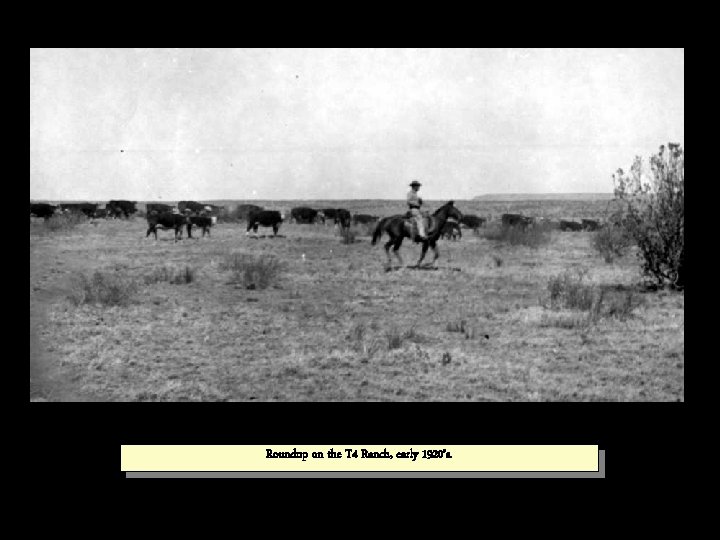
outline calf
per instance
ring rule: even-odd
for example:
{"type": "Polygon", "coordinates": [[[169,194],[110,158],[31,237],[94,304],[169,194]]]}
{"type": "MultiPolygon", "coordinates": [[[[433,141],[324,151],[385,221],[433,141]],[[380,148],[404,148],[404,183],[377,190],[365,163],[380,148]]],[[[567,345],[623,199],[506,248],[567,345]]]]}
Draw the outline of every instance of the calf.
{"type": "Polygon", "coordinates": [[[173,229],[175,232],[174,239],[175,243],[177,240],[182,238],[182,226],[189,224],[189,218],[181,214],[174,214],[169,212],[161,213],[154,211],[147,216],[148,228],[146,238],[153,232],[157,241],[157,228],[159,227],[164,230],[173,229]]]}
{"type": "Polygon", "coordinates": [[[203,232],[203,238],[206,234],[210,237],[210,228],[215,225],[217,221],[217,217],[212,216],[189,216],[189,220],[187,224],[187,232],[188,238],[192,238],[191,231],[193,226],[201,228],[203,232]]]}
{"type": "Polygon", "coordinates": [[[261,210],[250,214],[248,217],[248,224],[246,233],[246,237],[252,228],[256,234],[259,226],[268,227],[272,227],[274,235],[277,235],[280,226],[283,221],[283,217],[279,211],[261,210]]]}

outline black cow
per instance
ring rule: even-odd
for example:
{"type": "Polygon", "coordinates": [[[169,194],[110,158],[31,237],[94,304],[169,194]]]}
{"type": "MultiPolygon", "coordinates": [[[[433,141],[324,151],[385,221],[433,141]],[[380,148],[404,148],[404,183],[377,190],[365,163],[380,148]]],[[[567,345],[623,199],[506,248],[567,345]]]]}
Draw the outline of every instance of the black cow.
{"type": "Polygon", "coordinates": [[[366,214],[356,214],[352,216],[352,220],[354,224],[371,224],[379,220],[380,217],[366,214]]]}
{"type": "Polygon", "coordinates": [[[443,226],[441,232],[441,236],[450,239],[455,240],[458,238],[462,238],[462,234],[459,223],[456,221],[448,219],[443,226]]]}
{"type": "Polygon", "coordinates": [[[351,215],[349,211],[345,209],[337,209],[336,213],[335,222],[337,224],[339,224],[342,229],[346,229],[350,227],[352,219],[351,215]]]}
{"type": "Polygon", "coordinates": [[[485,225],[486,219],[473,214],[464,214],[462,220],[461,218],[461,223],[471,229],[476,229],[485,225]]]}
{"type": "Polygon", "coordinates": [[[291,209],[291,218],[294,222],[302,224],[313,223],[320,217],[320,220],[324,220],[324,214],[320,213],[315,209],[307,207],[297,207],[291,209]]]}
{"type": "Polygon", "coordinates": [[[187,224],[187,230],[188,238],[192,238],[191,231],[193,226],[200,227],[203,232],[203,238],[206,234],[210,237],[210,228],[217,223],[217,217],[205,216],[189,216],[189,221],[187,224]]]}
{"type": "Polygon", "coordinates": [[[182,237],[182,227],[190,222],[187,216],[180,214],[174,214],[170,212],[160,213],[153,212],[147,216],[148,228],[146,238],[153,232],[157,241],[157,228],[159,227],[164,230],[171,229],[175,230],[175,242],[182,237]]]}
{"type": "Polygon", "coordinates": [[[586,219],[582,219],[582,226],[584,230],[589,231],[595,231],[599,229],[600,225],[598,221],[594,220],[586,219]]]}
{"type": "Polygon", "coordinates": [[[97,219],[100,218],[106,218],[111,217],[114,215],[109,209],[105,208],[103,209],[97,209],[94,214],[93,217],[97,219]]]}
{"type": "Polygon", "coordinates": [[[272,227],[275,236],[277,233],[280,225],[283,221],[283,217],[279,211],[261,210],[251,213],[248,217],[248,224],[246,234],[247,236],[252,228],[256,234],[259,225],[265,227],[272,227]]]}
{"type": "Polygon", "coordinates": [[[56,213],[57,213],[61,210],[57,206],[45,203],[30,203],[30,216],[41,217],[46,220],[56,213]]]}
{"type": "Polygon", "coordinates": [[[106,205],[108,216],[129,218],[132,215],[137,212],[136,203],[137,202],[124,200],[111,200],[106,205]]]}
{"type": "Polygon", "coordinates": [[[97,209],[98,205],[91,203],[70,203],[66,204],[60,204],[60,208],[61,208],[63,212],[74,213],[83,213],[86,217],[91,218],[93,217],[97,209]]]}
{"type": "Polygon", "coordinates": [[[185,211],[189,210],[193,214],[197,215],[203,213],[206,205],[193,201],[179,201],[177,206],[181,213],[188,213],[185,211]]]}
{"type": "Polygon", "coordinates": [[[524,229],[533,222],[533,219],[529,217],[523,216],[519,214],[503,214],[501,219],[503,227],[518,227],[524,229]]]}
{"type": "Polygon", "coordinates": [[[251,204],[244,204],[239,206],[235,209],[234,213],[239,220],[249,220],[250,213],[258,212],[264,210],[263,207],[251,204]]]}
{"type": "Polygon", "coordinates": [[[582,224],[574,221],[560,220],[560,231],[581,231],[583,227],[582,224]]]}
{"type": "MultiPolygon", "coordinates": [[[[329,208],[325,208],[320,210],[324,216],[326,220],[333,220],[334,223],[336,223],[337,215],[337,209],[329,208]]],[[[325,223],[328,221],[323,221],[325,223]]]]}
{"type": "Polygon", "coordinates": [[[165,204],[159,203],[146,203],[146,213],[148,216],[155,211],[158,214],[171,213],[173,209],[173,206],[165,204]]]}

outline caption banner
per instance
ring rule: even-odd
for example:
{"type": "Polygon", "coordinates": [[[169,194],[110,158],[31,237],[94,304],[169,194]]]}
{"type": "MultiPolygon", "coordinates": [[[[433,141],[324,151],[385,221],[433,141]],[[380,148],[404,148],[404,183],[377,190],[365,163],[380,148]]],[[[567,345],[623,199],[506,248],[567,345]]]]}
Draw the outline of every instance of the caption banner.
{"type": "Polygon", "coordinates": [[[599,449],[597,445],[417,445],[341,445],[298,446],[276,445],[121,445],[121,470],[125,472],[180,471],[243,471],[266,472],[309,471],[436,471],[577,472],[599,472],[599,449]]]}

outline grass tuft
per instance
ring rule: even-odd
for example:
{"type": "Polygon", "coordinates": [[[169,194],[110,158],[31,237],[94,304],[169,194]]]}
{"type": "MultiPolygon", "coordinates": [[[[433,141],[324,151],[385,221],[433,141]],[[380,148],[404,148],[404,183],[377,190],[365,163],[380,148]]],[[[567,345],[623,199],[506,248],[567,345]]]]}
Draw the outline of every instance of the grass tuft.
{"type": "Polygon", "coordinates": [[[195,280],[196,272],[194,268],[186,264],[181,267],[177,267],[166,265],[154,268],[152,272],[144,276],[143,280],[146,285],[153,284],[160,282],[167,282],[173,284],[187,284],[192,282],[195,280]]]}
{"type": "Polygon", "coordinates": [[[274,256],[265,254],[257,255],[242,253],[229,253],[220,264],[220,269],[224,271],[231,271],[233,282],[244,285],[245,287],[255,289],[266,289],[267,287],[276,283],[280,277],[284,269],[283,264],[274,256]]]}
{"type": "Polygon", "coordinates": [[[91,276],[81,273],[73,277],[72,281],[70,299],[75,305],[88,304],[99,304],[109,306],[124,306],[129,304],[138,289],[137,282],[120,271],[95,271],[91,276]]]}

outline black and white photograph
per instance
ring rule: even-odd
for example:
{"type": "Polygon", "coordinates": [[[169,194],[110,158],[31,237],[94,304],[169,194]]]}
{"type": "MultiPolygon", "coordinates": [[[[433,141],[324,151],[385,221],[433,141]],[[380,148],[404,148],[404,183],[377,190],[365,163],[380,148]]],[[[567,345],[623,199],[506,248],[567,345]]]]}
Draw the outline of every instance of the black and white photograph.
{"type": "Polygon", "coordinates": [[[169,49],[30,48],[30,402],[684,402],[684,49],[545,48],[169,49]]]}

